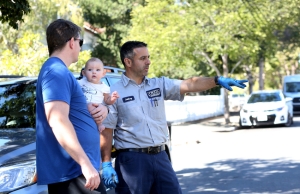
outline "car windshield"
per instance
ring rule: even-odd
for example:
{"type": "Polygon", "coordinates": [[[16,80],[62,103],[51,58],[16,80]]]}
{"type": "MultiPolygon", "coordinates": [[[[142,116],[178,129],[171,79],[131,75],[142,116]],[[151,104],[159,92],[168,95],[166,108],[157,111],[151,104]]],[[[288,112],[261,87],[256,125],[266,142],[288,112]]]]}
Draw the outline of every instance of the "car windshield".
{"type": "Polygon", "coordinates": [[[267,102],[272,102],[281,101],[281,97],[280,97],[279,93],[258,93],[256,94],[252,94],[248,101],[248,103],[267,102]]]}
{"type": "Polygon", "coordinates": [[[287,82],[286,85],[286,92],[292,92],[290,93],[300,92],[300,82],[287,82]]]}

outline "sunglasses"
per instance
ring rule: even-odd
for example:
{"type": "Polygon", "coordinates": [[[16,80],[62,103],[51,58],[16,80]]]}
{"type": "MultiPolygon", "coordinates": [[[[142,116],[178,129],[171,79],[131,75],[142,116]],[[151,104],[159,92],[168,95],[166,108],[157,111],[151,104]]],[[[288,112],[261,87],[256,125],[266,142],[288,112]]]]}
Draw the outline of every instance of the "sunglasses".
{"type": "MultiPolygon", "coordinates": [[[[83,39],[80,39],[74,38],[74,40],[79,40],[79,44],[81,48],[83,44],[83,39]]],[[[72,37],[67,40],[65,41],[67,42],[71,40],[72,38],[72,37]]]]}

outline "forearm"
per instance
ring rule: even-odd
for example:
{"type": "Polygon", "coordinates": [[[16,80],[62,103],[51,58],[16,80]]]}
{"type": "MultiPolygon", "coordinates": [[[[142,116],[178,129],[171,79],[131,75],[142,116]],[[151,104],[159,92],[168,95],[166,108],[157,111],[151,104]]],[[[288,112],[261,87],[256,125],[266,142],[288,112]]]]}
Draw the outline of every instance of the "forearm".
{"type": "Polygon", "coordinates": [[[101,152],[102,162],[112,161],[111,160],[111,153],[112,147],[113,131],[112,129],[106,128],[105,130],[101,132],[100,137],[100,144],[101,152]]]}
{"type": "Polygon", "coordinates": [[[114,104],[119,97],[119,95],[115,90],[112,94],[111,96],[109,93],[105,93],[103,94],[104,96],[104,101],[107,105],[111,105],[114,104]]]}
{"type": "Polygon", "coordinates": [[[109,96],[105,98],[104,97],[104,101],[106,105],[111,105],[115,102],[113,101],[112,101],[110,96],[109,96]]]}
{"type": "Polygon", "coordinates": [[[199,92],[207,90],[212,88],[216,86],[214,79],[214,77],[193,77],[182,81],[181,85],[180,86],[180,94],[184,94],[188,92],[199,92]]]}

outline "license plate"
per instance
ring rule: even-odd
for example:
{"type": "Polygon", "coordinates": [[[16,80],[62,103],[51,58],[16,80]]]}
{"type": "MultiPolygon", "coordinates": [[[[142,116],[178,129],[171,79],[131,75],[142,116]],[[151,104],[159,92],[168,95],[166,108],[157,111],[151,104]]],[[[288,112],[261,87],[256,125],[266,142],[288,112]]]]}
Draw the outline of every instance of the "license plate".
{"type": "Polygon", "coordinates": [[[257,115],[257,121],[267,121],[268,120],[267,115],[257,115]]]}

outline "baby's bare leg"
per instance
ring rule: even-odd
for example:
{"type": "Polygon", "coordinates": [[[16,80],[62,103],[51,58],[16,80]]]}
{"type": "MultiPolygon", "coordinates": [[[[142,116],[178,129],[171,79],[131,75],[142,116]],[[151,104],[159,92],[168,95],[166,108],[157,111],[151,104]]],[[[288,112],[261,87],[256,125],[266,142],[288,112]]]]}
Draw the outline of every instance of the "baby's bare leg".
{"type": "Polygon", "coordinates": [[[101,133],[105,128],[105,126],[101,123],[102,124],[98,124],[98,131],[101,133]]]}

